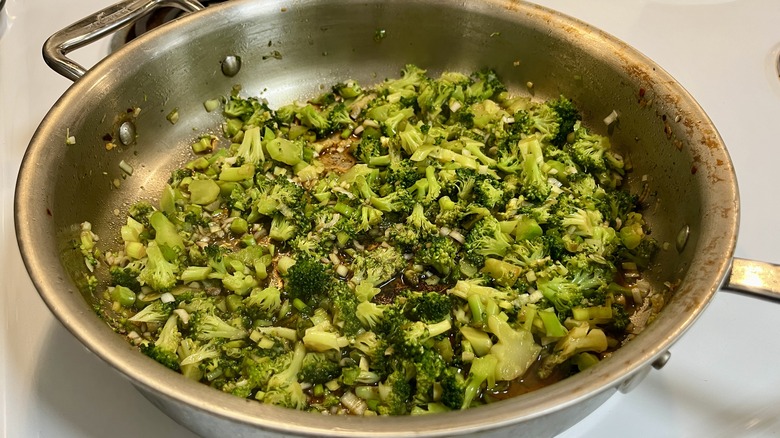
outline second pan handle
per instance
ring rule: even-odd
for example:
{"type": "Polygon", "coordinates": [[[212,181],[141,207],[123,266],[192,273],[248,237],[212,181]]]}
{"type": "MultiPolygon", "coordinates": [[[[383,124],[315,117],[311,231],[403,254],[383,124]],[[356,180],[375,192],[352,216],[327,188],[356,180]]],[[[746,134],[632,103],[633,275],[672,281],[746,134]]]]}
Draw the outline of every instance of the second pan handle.
{"type": "Polygon", "coordinates": [[[43,57],[48,66],[66,78],[76,81],[86,73],[86,69],[69,58],[67,54],[72,51],[98,40],[110,34],[144,16],[159,7],[176,7],[185,11],[196,12],[205,8],[196,0],[125,0],[95,13],[57,32],[47,39],[43,47],[43,57]]]}

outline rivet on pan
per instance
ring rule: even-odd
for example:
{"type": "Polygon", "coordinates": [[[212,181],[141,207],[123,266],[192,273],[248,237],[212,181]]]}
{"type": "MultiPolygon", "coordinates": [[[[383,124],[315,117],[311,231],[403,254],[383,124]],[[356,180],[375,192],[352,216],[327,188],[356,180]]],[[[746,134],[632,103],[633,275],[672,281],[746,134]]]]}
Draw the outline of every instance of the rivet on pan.
{"type": "Polygon", "coordinates": [[[135,124],[131,121],[125,121],[120,125],[118,130],[120,142],[126,146],[130,145],[135,142],[136,132],[135,124]]]}
{"type": "Polygon", "coordinates": [[[678,233],[676,241],[676,248],[678,252],[682,252],[686,245],[690,235],[690,228],[688,225],[684,225],[678,233]]]}
{"type": "Polygon", "coordinates": [[[778,77],[779,79],[780,77],[780,55],[778,55],[777,63],[776,66],[778,77]]]}
{"type": "Polygon", "coordinates": [[[672,354],[668,351],[666,351],[652,363],[653,368],[657,370],[661,369],[666,365],[669,360],[672,354]]]}
{"type": "Polygon", "coordinates": [[[222,71],[225,76],[232,77],[236,75],[240,71],[241,67],[241,57],[233,55],[227,55],[221,63],[221,67],[222,71]]]}

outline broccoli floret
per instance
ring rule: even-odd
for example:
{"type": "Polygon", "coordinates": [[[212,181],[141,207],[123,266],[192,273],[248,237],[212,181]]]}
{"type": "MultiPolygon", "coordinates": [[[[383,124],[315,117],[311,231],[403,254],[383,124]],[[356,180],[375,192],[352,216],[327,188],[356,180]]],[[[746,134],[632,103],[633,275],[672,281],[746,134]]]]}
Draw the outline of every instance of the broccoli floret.
{"type": "Polygon", "coordinates": [[[605,157],[606,152],[610,150],[610,143],[608,138],[597,134],[591,134],[582,124],[576,123],[573,129],[574,133],[574,141],[565,146],[564,150],[569,153],[573,161],[584,169],[591,172],[596,172],[605,171],[607,168],[605,157]]]}
{"type": "Polygon", "coordinates": [[[557,134],[550,140],[552,144],[559,147],[563,147],[567,140],[567,136],[574,131],[574,126],[581,118],[579,112],[570,100],[563,96],[561,96],[555,100],[548,101],[547,104],[559,117],[559,128],[557,134]]]}
{"type": "Polygon", "coordinates": [[[386,235],[391,243],[405,253],[413,253],[420,240],[420,233],[415,229],[407,225],[401,224],[395,224],[386,230],[386,235]]]}
{"type": "Polygon", "coordinates": [[[419,321],[411,321],[407,319],[400,313],[394,313],[386,311],[387,317],[383,320],[379,330],[386,332],[389,340],[395,351],[404,357],[411,358],[416,358],[423,354],[431,346],[429,341],[438,336],[448,332],[452,327],[452,322],[448,319],[444,319],[438,322],[429,324],[419,321]]]}
{"type": "Polygon", "coordinates": [[[434,235],[420,246],[419,250],[415,255],[415,262],[432,267],[442,276],[449,279],[457,279],[459,272],[457,255],[459,250],[459,246],[452,238],[439,235],[434,235]]]}
{"type": "Polygon", "coordinates": [[[129,318],[128,321],[139,324],[142,323],[154,323],[161,324],[167,321],[171,314],[174,308],[174,303],[162,303],[161,301],[157,300],[148,305],[129,318]]]}
{"type": "Polygon", "coordinates": [[[451,409],[459,409],[463,408],[466,389],[466,379],[457,367],[449,367],[443,374],[441,381],[442,392],[441,401],[443,404],[451,409]]]}
{"type": "Polygon", "coordinates": [[[406,223],[411,227],[420,233],[420,239],[423,239],[434,234],[438,233],[438,228],[428,220],[425,214],[425,210],[422,204],[418,203],[413,206],[412,211],[406,219],[406,223]]]}
{"type": "Polygon", "coordinates": [[[390,137],[394,136],[398,133],[401,126],[404,123],[409,119],[414,116],[414,110],[411,108],[404,108],[397,111],[391,111],[388,115],[382,122],[382,131],[385,135],[390,137]]]}
{"type": "Polygon", "coordinates": [[[147,201],[139,201],[134,204],[129,208],[128,213],[129,216],[138,222],[144,225],[145,228],[149,229],[151,228],[150,219],[151,214],[156,211],[154,207],[147,201]]]}
{"type": "Polygon", "coordinates": [[[601,214],[598,210],[586,210],[577,208],[576,210],[562,218],[561,223],[562,227],[571,227],[573,230],[572,234],[585,237],[592,237],[596,233],[596,229],[602,226],[603,220],[601,214]]]}
{"type": "Polygon", "coordinates": [[[163,292],[171,289],[175,286],[177,279],[176,274],[177,266],[167,261],[156,242],[152,241],[147,245],[147,259],[144,267],[140,272],[138,276],[139,283],[150,286],[153,290],[163,292]]]}
{"type": "Polygon", "coordinates": [[[492,69],[486,69],[473,73],[472,78],[473,82],[464,90],[466,98],[468,102],[477,102],[492,98],[495,95],[503,91],[506,91],[506,88],[492,69]]]}
{"type": "Polygon", "coordinates": [[[373,166],[386,165],[390,163],[390,158],[388,154],[388,149],[382,143],[379,138],[371,136],[363,136],[357,144],[356,144],[353,155],[361,162],[373,166]]]}
{"type": "Polygon", "coordinates": [[[272,217],[278,212],[287,218],[292,218],[297,216],[301,216],[301,209],[307,204],[306,193],[305,189],[296,183],[292,182],[281,176],[271,180],[265,179],[265,177],[258,176],[257,186],[259,190],[252,205],[252,211],[267,216],[272,217]]]}
{"type": "Polygon", "coordinates": [[[570,314],[572,308],[583,304],[584,298],[581,288],[575,283],[563,277],[557,276],[552,278],[543,278],[537,279],[536,285],[538,289],[543,295],[555,308],[561,314],[570,314]]]}
{"type": "Polygon", "coordinates": [[[231,274],[223,276],[221,279],[223,286],[225,289],[235,293],[235,294],[243,296],[248,294],[250,290],[259,284],[252,274],[245,274],[239,270],[231,274]]]}
{"type": "Polygon", "coordinates": [[[416,203],[415,200],[408,191],[400,188],[383,197],[372,197],[370,200],[372,206],[383,212],[389,212],[408,213],[413,210],[416,203]]]}
{"type": "Polygon", "coordinates": [[[192,331],[197,339],[204,341],[208,341],[217,338],[233,340],[247,338],[247,332],[242,328],[235,327],[223,320],[211,311],[201,311],[192,314],[189,323],[192,331]]]}
{"type": "Polygon", "coordinates": [[[373,207],[382,212],[410,212],[415,204],[415,200],[408,191],[400,188],[383,197],[378,196],[372,189],[364,176],[360,174],[355,180],[353,186],[364,200],[369,201],[373,207]]]}
{"type": "MultiPolygon", "coordinates": [[[[328,120],[332,130],[348,130],[346,136],[356,124],[350,116],[349,112],[346,106],[342,101],[333,105],[328,114],[328,120]]],[[[342,131],[342,136],[345,135],[342,131]]]]}
{"type": "Polygon", "coordinates": [[[495,386],[495,375],[497,363],[497,359],[492,353],[484,356],[476,358],[472,361],[468,376],[466,382],[464,393],[463,402],[461,409],[465,409],[471,407],[474,402],[479,399],[479,396],[482,392],[484,383],[488,389],[495,386]]]}
{"type": "Polygon", "coordinates": [[[141,351],[145,354],[160,363],[173,370],[178,371],[180,368],[179,359],[177,355],[177,350],[182,337],[178,329],[178,315],[172,314],[160,330],[154,343],[142,344],[141,351]]]}
{"type": "Polygon", "coordinates": [[[548,182],[546,173],[543,171],[544,159],[541,144],[537,136],[531,136],[518,142],[518,148],[522,159],[521,168],[522,191],[525,196],[531,200],[542,201],[550,195],[551,188],[548,182]]]}
{"type": "Polygon", "coordinates": [[[332,91],[340,96],[345,99],[353,99],[363,94],[363,90],[358,83],[352,80],[348,80],[350,81],[342,82],[337,84],[332,87],[332,91]]]}
{"type": "Polygon", "coordinates": [[[305,330],[305,334],[302,339],[305,345],[310,351],[323,352],[334,350],[338,352],[343,348],[348,346],[350,341],[338,331],[339,330],[328,321],[324,321],[305,330]]]}
{"type": "Polygon", "coordinates": [[[284,289],[292,299],[299,299],[305,302],[315,302],[318,297],[322,297],[329,290],[331,283],[331,274],[325,265],[318,260],[307,256],[301,256],[296,261],[288,270],[285,277],[285,282],[284,289]]]}
{"type": "Polygon", "coordinates": [[[590,328],[588,324],[581,324],[570,329],[566,336],[557,342],[552,353],[544,358],[538,371],[538,375],[543,379],[549,377],[554,367],[564,362],[576,354],[583,352],[592,352],[601,353],[607,349],[607,338],[602,329],[590,328]]]}
{"type": "Polygon", "coordinates": [[[386,183],[397,189],[407,189],[420,179],[420,173],[417,166],[412,162],[408,160],[404,160],[397,163],[391,163],[387,170],[385,177],[386,183]]]}
{"type": "Polygon", "coordinates": [[[345,282],[334,282],[330,295],[331,295],[333,310],[333,324],[339,327],[344,334],[348,336],[355,336],[363,330],[363,326],[358,316],[357,308],[360,303],[354,292],[345,282]]]}
{"type": "Polygon", "coordinates": [[[499,222],[493,216],[487,216],[478,221],[466,237],[463,247],[464,258],[476,266],[483,266],[485,256],[495,256],[502,257],[506,255],[511,246],[511,242],[509,236],[502,232],[499,222]]]}
{"type": "Polygon", "coordinates": [[[253,97],[247,98],[242,98],[236,95],[232,95],[228,99],[224,106],[223,113],[226,117],[234,119],[240,119],[245,126],[260,126],[272,119],[272,112],[265,103],[253,97]]]}
{"type": "Polygon", "coordinates": [[[408,294],[404,307],[409,318],[414,321],[421,321],[425,323],[434,323],[439,322],[450,317],[452,309],[452,302],[449,295],[442,293],[430,291],[432,292],[416,292],[408,294]]]}
{"type": "Polygon", "coordinates": [[[310,352],[305,355],[302,363],[301,368],[298,374],[298,379],[302,382],[314,384],[320,384],[325,383],[338,377],[341,373],[341,367],[337,360],[336,360],[326,353],[316,352],[310,352]]]}
{"type": "MultiPolygon", "coordinates": [[[[222,390],[243,398],[248,398],[266,388],[268,382],[272,376],[284,370],[289,361],[286,355],[279,355],[269,352],[267,356],[259,356],[251,353],[247,354],[241,362],[235,380],[230,381],[225,383],[222,390]]],[[[232,371],[235,367],[230,367],[226,370],[232,371]]]]}
{"type": "Polygon", "coordinates": [[[249,295],[243,301],[247,308],[252,309],[257,309],[261,315],[265,315],[267,317],[276,314],[281,307],[281,291],[272,285],[263,289],[257,288],[252,289],[249,295]]]}
{"type": "Polygon", "coordinates": [[[306,406],[307,398],[298,380],[298,376],[301,371],[306,354],[306,347],[299,341],[295,347],[293,355],[288,368],[281,372],[275,374],[269,379],[266,391],[262,399],[262,402],[295,409],[302,409],[306,406]]]}
{"type": "Polygon", "coordinates": [[[216,346],[214,340],[203,344],[195,340],[185,336],[180,343],[178,354],[180,358],[180,370],[185,377],[195,381],[200,381],[203,376],[203,372],[200,368],[201,363],[218,357],[220,353],[216,346]]]}
{"type": "Polygon", "coordinates": [[[135,292],[140,292],[141,286],[137,278],[140,274],[140,270],[136,264],[130,264],[124,267],[112,266],[108,269],[111,277],[111,284],[115,286],[123,286],[128,288],[135,292]]]}
{"type": "Polygon", "coordinates": [[[502,208],[506,203],[509,197],[505,191],[504,184],[499,180],[495,178],[487,176],[484,176],[476,181],[473,189],[474,191],[474,199],[476,203],[489,209],[502,208]]]}
{"type": "Polygon", "coordinates": [[[499,289],[484,285],[484,280],[479,278],[463,280],[458,281],[455,286],[447,290],[448,294],[453,295],[467,301],[471,312],[471,321],[476,324],[481,324],[485,323],[486,310],[485,307],[486,303],[491,302],[495,303],[495,313],[500,309],[514,309],[513,301],[517,298],[516,292],[511,289],[499,289]]]}
{"type": "Polygon", "coordinates": [[[255,126],[246,130],[242,142],[236,152],[236,156],[243,160],[242,163],[249,163],[257,165],[265,161],[261,139],[260,127],[255,126]]]}
{"type": "Polygon", "coordinates": [[[417,98],[417,103],[422,113],[429,120],[435,120],[442,111],[443,107],[447,102],[455,89],[455,84],[441,80],[429,80],[422,83],[420,88],[420,92],[417,98]]]}
{"type": "Polygon", "coordinates": [[[384,92],[389,100],[394,100],[391,96],[395,96],[398,101],[402,97],[408,97],[416,95],[416,91],[423,83],[427,79],[426,75],[426,71],[412,64],[407,64],[401,72],[401,78],[395,79],[387,79],[379,86],[379,90],[384,92]]]}
{"type": "Polygon", "coordinates": [[[380,415],[403,415],[408,413],[408,403],[410,402],[413,390],[412,386],[408,380],[406,371],[402,366],[390,373],[384,381],[379,383],[379,391],[381,403],[377,410],[380,415]]]}
{"type": "Polygon", "coordinates": [[[277,214],[273,216],[268,234],[270,238],[282,242],[288,241],[293,238],[299,231],[296,225],[282,214],[277,214]]]}
{"type": "Polygon", "coordinates": [[[447,364],[440,354],[433,349],[426,349],[414,359],[415,377],[414,376],[415,385],[415,393],[413,399],[415,405],[423,405],[433,401],[433,396],[434,388],[439,382],[443,373],[447,368],[447,364]]]}
{"type": "Polygon", "coordinates": [[[315,131],[319,137],[323,137],[331,132],[331,127],[328,119],[314,106],[309,104],[296,110],[296,115],[301,124],[315,131]]]}
{"type": "Polygon", "coordinates": [[[357,283],[362,280],[369,280],[375,285],[383,284],[395,277],[397,273],[403,269],[407,263],[400,251],[395,247],[381,245],[373,249],[355,255],[351,265],[353,276],[352,281],[357,283]]]}
{"type": "Polygon", "coordinates": [[[400,144],[403,149],[408,155],[412,155],[426,143],[426,136],[423,132],[423,128],[428,126],[423,124],[419,121],[417,124],[407,123],[404,129],[397,134],[400,141],[400,144]]]}
{"type": "Polygon", "coordinates": [[[540,104],[528,109],[529,124],[532,126],[532,131],[538,132],[542,139],[548,141],[557,137],[560,131],[560,127],[561,117],[548,104],[540,104]]]}

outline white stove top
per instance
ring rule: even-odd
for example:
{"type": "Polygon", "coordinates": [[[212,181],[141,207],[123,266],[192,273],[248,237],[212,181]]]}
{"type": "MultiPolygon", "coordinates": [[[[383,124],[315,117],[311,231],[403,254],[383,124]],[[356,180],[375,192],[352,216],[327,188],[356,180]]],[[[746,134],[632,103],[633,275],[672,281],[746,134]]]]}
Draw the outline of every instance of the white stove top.
{"type": "MultiPolygon", "coordinates": [[[[80,345],[49,313],[28,279],[17,249],[13,227],[13,191],[19,164],[33,130],[70,83],[46,67],[40,55],[43,42],[50,34],[116,0],[9,0],[0,14],[0,252],[0,424],[3,437],[132,437],[145,436],[190,437],[195,436],[166,417],[115,372],[80,345]]],[[[780,160],[780,80],[776,69],[780,46],[780,4],[775,0],[592,0],[585,2],[558,0],[536,1],[595,25],[636,47],[670,72],[694,96],[712,118],[728,146],[737,170],[742,195],[742,218],[736,256],[780,263],[780,234],[777,229],[780,206],[775,190],[780,160]]],[[[780,436],[780,345],[777,327],[780,316],[780,305],[720,292],[694,327],[672,349],[672,358],[662,371],[653,370],[639,387],[628,394],[617,394],[588,418],[564,433],[564,437],[597,436],[689,437],[780,436]]],[[[107,52],[108,42],[75,52],[75,58],[89,66],[107,52]]]]}

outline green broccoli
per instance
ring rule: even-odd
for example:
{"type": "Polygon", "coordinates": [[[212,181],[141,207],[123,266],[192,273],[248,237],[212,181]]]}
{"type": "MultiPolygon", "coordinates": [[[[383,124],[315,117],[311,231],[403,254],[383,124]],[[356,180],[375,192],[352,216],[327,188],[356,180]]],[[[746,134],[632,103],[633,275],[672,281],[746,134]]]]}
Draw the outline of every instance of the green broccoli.
{"type": "Polygon", "coordinates": [[[303,126],[305,126],[315,131],[319,137],[323,137],[331,132],[331,126],[328,120],[315,106],[309,104],[296,110],[296,116],[303,126]]]}
{"type": "Polygon", "coordinates": [[[407,377],[406,371],[403,367],[399,367],[387,376],[385,380],[379,383],[379,391],[381,403],[377,410],[380,415],[403,415],[408,413],[408,406],[413,392],[412,387],[407,377]]]}
{"type": "Polygon", "coordinates": [[[494,70],[485,69],[477,72],[472,75],[472,83],[464,90],[467,101],[472,102],[477,102],[492,98],[495,95],[507,89],[505,87],[498,77],[494,70]]]}
{"type": "Polygon", "coordinates": [[[285,370],[275,374],[268,381],[267,389],[262,398],[264,403],[296,409],[302,409],[306,406],[307,398],[298,380],[298,376],[301,371],[306,354],[306,348],[300,341],[295,347],[292,358],[289,365],[285,370]]]}
{"type": "Polygon", "coordinates": [[[452,238],[439,235],[434,235],[422,244],[415,255],[415,261],[421,264],[433,267],[440,275],[448,279],[457,279],[459,272],[459,265],[457,255],[459,250],[459,246],[452,238]]]}
{"type": "Polygon", "coordinates": [[[608,346],[606,336],[601,329],[591,328],[586,324],[581,324],[570,329],[566,336],[557,342],[553,349],[553,353],[542,360],[541,366],[537,372],[542,379],[546,378],[550,376],[554,367],[564,362],[575,355],[582,352],[593,352],[600,353],[606,350],[608,346]]]}
{"type": "Polygon", "coordinates": [[[390,163],[390,159],[387,147],[383,145],[379,138],[371,136],[363,136],[356,145],[353,154],[359,161],[373,167],[387,165],[390,163]]]}
{"type": "Polygon", "coordinates": [[[112,266],[108,269],[111,277],[111,284],[117,286],[117,285],[126,287],[135,292],[140,292],[141,288],[141,283],[137,280],[140,273],[139,265],[132,263],[124,267],[112,266]]]}
{"type": "Polygon", "coordinates": [[[393,278],[405,267],[407,263],[400,251],[396,248],[389,246],[380,245],[374,249],[355,254],[351,266],[353,274],[352,281],[357,283],[362,280],[369,280],[375,285],[384,284],[393,278]]]}
{"type": "Polygon", "coordinates": [[[464,393],[463,402],[460,409],[465,409],[471,407],[473,403],[477,401],[483,390],[482,385],[485,384],[487,389],[491,388],[495,386],[495,374],[498,361],[494,355],[489,354],[482,357],[475,358],[471,364],[466,382],[464,393]]]}
{"type": "Polygon", "coordinates": [[[480,266],[484,265],[484,258],[487,256],[493,256],[502,257],[506,255],[512,244],[509,236],[502,231],[499,222],[492,216],[487,216],[478,221],[471,230],[466,237],[463,246],[464,258],[475,265],[480,266]]]}
{"type": "Polygon", "coordinates": [[[439,322],[450,317],[453,305],[451,299],[447,294],[432,291],[428,292],[416,292],[408,294],[404,306],[406,312],[409,318],[414,321],[421,321],[428,324],[439,322]]]}
{"type": "Polygon", "coordinates": [[[154,207],[147,201],[138,201],[129,208],[128,214],[131,218],[140,223],[147,229],[151,229],[150,218],[151,214],[156,211],[154,207]]]}
{"type": "Polygon", "coordinates": [[[154,343],[147,343],[142,345],[141,351],[145,354],[158,362],[175,371],[180,369],[179,359],[177,355],[177,350],[182,339],[182,336],[178,329],[178,315],[172,314],[160,330],[154,343]]]}
{"type": "Polygon", "coordinates": [[[304,358],[298,376],[299,381],[314,384],[320,384],[325,383],[338,377],[341,373],[341,366],[337,360],[326,353],[314,352],[307,352],[304,358]]]}
{"type": "Polygon", "coordinates": [[[548,101],[547,104],[559,117],[559,126],[557,134],[550,140],[552,144],[562,148],[567,141],[567,136],[575,130],[575,125],[581,118],[579,112],[570,100],[563,96],[561,96],[557,99],[548,101]]]}
{"type": "Polygon", "coordinates": [[[443,404],[451,409],[461,409],[464,404],[465,395],[467,386],[466,379],[459,368],[455,367],[449,367],[443,374],[441,381],[442,392],[441,401],[443,404]]]}
{"type": "Polygon", "coordinates": [[[275,214],[272,219],[269,231],[269,237],[280,242],[284,242],[292,239],[299,231],[296,225],[282,214],[275,214]]]}
{"type": "Polygon", "coordinates": [[[352,81],[341,83],[302,104],[294,103],[271,110],[261,98],[241,98],[237,87],[225,101],[222,130],[228,144],[215,150],[216,137],[205,138],[192,149],[200,155],[172,174],[159,199],[159,210],[144,200],[132,206],[121,234],[122,251],[104,251],[86,223],[74,247],[95,271],[87,286],[108,285],[99,296],[112,310],[102,309],[116,331],[144,333],[138,345],[145,354],[192,379],[233,395],[277,405],[325,413],[344,412],[372,415],[429,414],[480,405],[505,396],[499,393],[537,368],[542,378],[586,369],[623,341],[630,327],[636,288],[632,275],[647,268],[657,250],[638,197],[620,188],[631,164],[610,147],[609,140],[586,129],[574,104],[564,96],[544,102],[510,94],[492,69],[465,75],[451,71],[430,79],[425,70],[407,64],[400,77],[365,88],[352,81]]]}
{"type": "Polygon", "coordinates": [[[201,311],[191,315],[189,323],[192,331],[197,339],[203,341],[207,341],[218,338],[231,340],[242,339],[248,336],[248,333],[242,328],[235,327],[228,323],[212,312],[206,311],[201,311]]]}
{"type": "Polygon", "coordinates": [[[140,284],[149,286],[154,290],[163,292],[168,291],[174,287],[177,281],[176,271],[177,266],[167,261],[157,243],[153,241],[147,245],[147,259],[145,265],[137,277],[140,284]]]}
{"type": "Polygon", "coordinates": [[[259,314],[269,317],[275,314],[281,307],[281,291],[273,285],[262,289],[258,288],[252,289],[250,293],[243,301],[246,306],[251,309],[257,309],[259,314]]]}
{"type": "Polygon", "coordinates": [[[245,130],[243,140],[236,152],[236,156],[242,159],[242,163],[250,163],[254,165],[258,165],[265,161],[265,157],[261,141],[260,127],[256,126],[245,130]]]}
{"type": "Polygon", "coordinates": [[[348,336],[354,336],[359,334],[363,329],[363,324],[359,317],[357,308],[360,303],[354,291],[345,282],[334,282],[331,288],[330,295],[332,302],[333,324],[340,328],[343,333],[348,336]]]}
{"type": "Polygon", "coordinates": [[[330,288],[331,282],[331,274],[325,265],[318,260],[307,256],[301,256],[296,261],[287,271],[285,278],[285,282],[284,289],[292,299],[299,299],[305,302],[315,302],[318,297],[324,296],[330,288]]]}
{"type": "Polygon", "coordinates": [[[158,300],[156,300],[146,306],[128,319],[128,321],[139,324],[142,323],[154,323],[161,324],[168,320],[174,308],[174,303],[164,303],[158,300]]]}
{"type": "Polygon", "coordinates": [[[505,381],[511,381],[525,374],[538,357],[542,347],[536,343],[531,332],[523,329],[515,330],[506,321],[492,314],[487,321],[490,332],[495,335],[498,341],[490,348],[490,354],[496,357],[495,379],[505,381]]]}
{"type": "Polygon", "coordinates": [[[542,201],[550,195],[551,188],[548,182],[546,173],[543,169],[544,159],[541,143],[537,136],[530,136],[518,142],[518,146],[522,160],[521,168],[522,188],[522,192],[527,198],[538,201],[542,201]]]}

